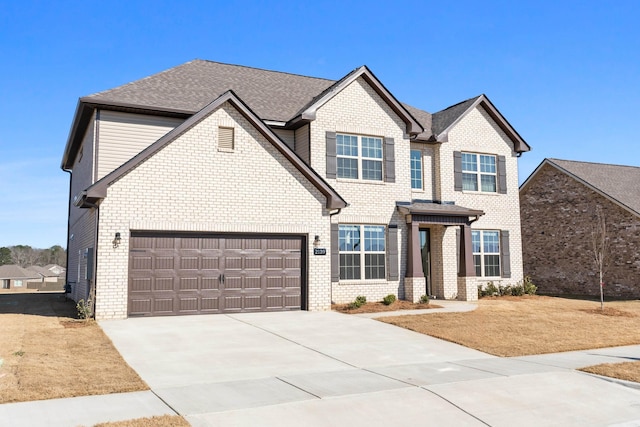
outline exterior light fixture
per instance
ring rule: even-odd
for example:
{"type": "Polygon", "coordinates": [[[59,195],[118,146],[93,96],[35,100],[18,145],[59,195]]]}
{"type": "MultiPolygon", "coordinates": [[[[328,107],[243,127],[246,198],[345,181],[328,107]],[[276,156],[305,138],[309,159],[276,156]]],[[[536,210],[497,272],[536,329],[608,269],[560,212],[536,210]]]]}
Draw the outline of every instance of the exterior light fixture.
{"type": "Polygon", "coordinates": [[[320,245],[320,239],[319,235],[315,235],[313,244],[315,248],[316,247],[320,245]]]}
{"type": "Polygon", "coordinates": [[[113,245],[113,248],[118,248],[121,242],[121,233],[116,231],[114,240],[112,241],[113,245]]]}

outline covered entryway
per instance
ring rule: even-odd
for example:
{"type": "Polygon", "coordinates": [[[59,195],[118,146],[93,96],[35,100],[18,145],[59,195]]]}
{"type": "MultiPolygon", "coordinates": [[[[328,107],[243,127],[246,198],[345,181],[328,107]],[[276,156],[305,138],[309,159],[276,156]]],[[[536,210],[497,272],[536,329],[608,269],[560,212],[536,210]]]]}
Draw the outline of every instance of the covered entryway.
{"type": "Polygon", "coordinates": [[[257,235],[132,232],[130,241],[128,303],[128,316],[146,316],[298,310],[306,307],[306,276],[305,237],[284,235],[257,235]]]}

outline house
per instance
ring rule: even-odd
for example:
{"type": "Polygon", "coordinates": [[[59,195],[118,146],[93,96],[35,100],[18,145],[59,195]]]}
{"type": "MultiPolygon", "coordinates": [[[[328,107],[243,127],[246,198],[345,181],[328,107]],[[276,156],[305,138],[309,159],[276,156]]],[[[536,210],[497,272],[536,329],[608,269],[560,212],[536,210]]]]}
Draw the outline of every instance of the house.
{"type": "Polygon", "coordinates": [[[27,289],[27,281],[40,280],[41,276],[36,273],[23,268],[17,265],[8,264],[6,265],[0,265],[0,289],[5,290],[11,290],[18,291],[27,289]]]}
{"type": "Polygon", "coordinates": [[[525,274],[531,276],[539,292],[548,294],[600,296],[599,273],[595,267],[593,258],[594,254],[592,241],[594,220],[598,208],[604,214],[609,242],[609,255],[604,277],[604,294],[609,297],[630,298],[640,298],[640,167],[625,166],[554,159],[545,159],[521,186],[520,196],[524,265],[525,274]]]}
{"type": "Polygon", "coordinates": [[[195,59],[155,75],[79,99],[61,167],[71,173],[67,276],[75,300],[95,297],[96,318],[284,310],[329,310],[332,302],[344,304],[363,294],[370,302],[391,294],[414,301],[426,294],[440,298],[477,299],[477,286],[490,281],[519,282],[522,277],[517,158],[530,148],[484,94],[434,114],[401,103],[365,65],[336,81],[195,59]]]}
{"type": "Polygon", "coordinates": [[[58,279],[58,274],[51,271],[45,267],[39,266],[30,266],[26,268],[26,269],[38,275],[40,279],[39,282],[50,282],[57,283],[58,279]]]}
{"type": "Polygon", "coordinates": [[[59,276],[60,275],[64,273],[65,273],[66,269],[63,267],[57,264],[48,264],[44,266],[44,268],[59,276]]]}

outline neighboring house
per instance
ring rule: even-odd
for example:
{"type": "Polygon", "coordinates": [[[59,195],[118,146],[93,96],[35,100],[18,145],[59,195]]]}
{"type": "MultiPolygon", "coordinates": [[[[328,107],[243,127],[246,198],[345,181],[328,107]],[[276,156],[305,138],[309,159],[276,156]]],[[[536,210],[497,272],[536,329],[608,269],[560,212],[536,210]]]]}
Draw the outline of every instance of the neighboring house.
{"type": "Polygon", "coordinates": [[[62,274],[66,272],[66,269],[63,267],[59,265],[55,264],[47,264],[49,265],[45,265],[44,268],[52,272],[56,275],[58,275],[62,274]]]}
{"type": "Polygon", "coordinates": [[[17,265],[0,265],[0,289],[7,290],[14,290],[18,291],[27,289],[27,282],[33,280],[40,280],[41,276],[34,272],[28,270],[17,265]]]}
{"type": "Polygon", "coordinates": [[[58,281],[58,274],[56,274],[45,267],[39,266],[31,266],[26,269],[40,276],[40,282],[52,282],[54,283],[58,281]]]}
{"type": "Polygon", "coordinates": [[[640,298],[640,167],[625,166],[551,159],[545,159],[522,185],[520,189],[520,196],[524,265],[524,273],[531,276],[540,293],[599,296],[599,276],[593,260],[594,255],[592,239],[593,228],[597,207],[601,209],[605,217],[610,248],[608,252],[609,258],[604,277],[604,292],[607,297],[640,298]]]}
{"type": "Polygon", "coordinates": [[[87,298],[95,290],[96,318],[123,318],[128,316],[308,309],[327,310],[332,302],[345,303],[362,294],[372,302],[390,294],[416,302],[422,295],[471,300],[477,298],[477,286],[491,281],[514,283],[522,280],[517,158],[530,148],[484,95],[475,97],[433,115],[399,102],[365,65],[335,81],[200,60],[195,60],[138,81],[80,99],[62,161],[62,168],[71,172],[67,282],[71,283],[73,299],[87,298]]]}

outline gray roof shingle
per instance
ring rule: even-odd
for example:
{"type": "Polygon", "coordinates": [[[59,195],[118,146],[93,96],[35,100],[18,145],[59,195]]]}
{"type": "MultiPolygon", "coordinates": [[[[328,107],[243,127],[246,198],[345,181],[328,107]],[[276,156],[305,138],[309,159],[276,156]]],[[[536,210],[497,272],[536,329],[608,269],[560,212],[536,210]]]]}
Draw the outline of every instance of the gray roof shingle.
{"type": "Polygon", "coordinates": [[[574,161],[555,159],[545,159],[550,163],[576,177],[620,203],[626,206],[640,215],[640,167],[595,163],[574,161]]]}
{"type": "Polygon", "coordinates": [[[0,279],[19,279],[17,280],[26,279],[39,279],[40,277],[37,273],[29,271],[17,265],[11,264],[6,265],[0,265],[0,279]]]}
{"type": "Polygon", "coordinates": [[[82,98],[86,102],[126,104],[195,113],[227,91],[232,90],[263,120],[287,121],[295,115],[301,108],[309,103],[320,93],[336,82],[336,81],[285,73],[197,59],[136,81],[82,98]]]}
{"type": "Polygon", "coordinates": [[[432,115],[431,129],[434,135],[438,135],[445,130],[459,117],[466,112],[469,108],[482,94],[449,107],[432,115]]]}

